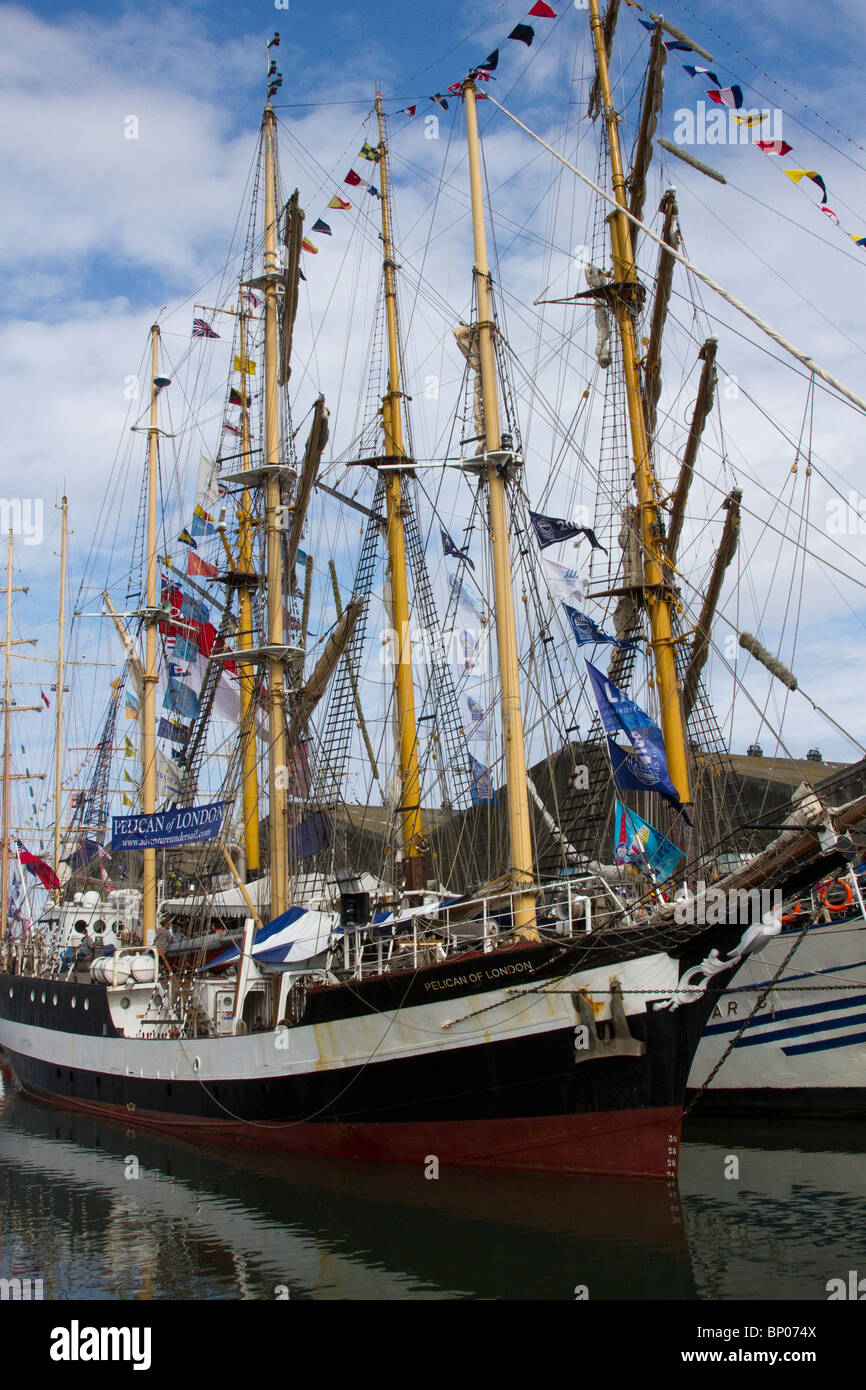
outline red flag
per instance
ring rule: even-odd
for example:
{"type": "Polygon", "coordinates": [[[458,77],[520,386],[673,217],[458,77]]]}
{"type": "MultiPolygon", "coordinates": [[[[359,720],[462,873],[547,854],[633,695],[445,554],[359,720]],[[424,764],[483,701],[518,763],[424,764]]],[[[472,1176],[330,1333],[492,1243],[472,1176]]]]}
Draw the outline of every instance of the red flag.
{"type": "Polygon", "coordinates": [[[61,886],[59,879],[53,870],[42,858],[27,851],[20,840],[17,841],[20,860],[21,864],[37,877],[46,889],[56,890],[61,886]]]}
{"type": "Polygon", "coordinates": [[[45,690],[40,690],[41,697],[44,702],[46,707],[50,709],[50,704],[49,700],[44,691],[45,690]]]}
{"type": "Polygon", "coordinates": [[[356,186],[360,185],[362,181],[359,175],[354,170],[350,170],[343,182],[352,186],[356,186]]]}
{"type": "Polygon", "coordinates": [[[217,567],[208,563],[203,560],[193,551],[187,552],[187,574],[191,576],[199,576],[207,578],[215,578],[218,572],[217,567]]]}
{"type": "Polygon", "coordinates": [[[792,151],[792,146],[783,140],[779,141],[756,141],[755,143],[762,153],[782,156],[792,151]]]}
{"type": "Polygon", "coordinates": [[[528,12],[529,16],[551,18],[556,18],[556,12],[543,0],[537,0],[537,2],[528,12]]]}

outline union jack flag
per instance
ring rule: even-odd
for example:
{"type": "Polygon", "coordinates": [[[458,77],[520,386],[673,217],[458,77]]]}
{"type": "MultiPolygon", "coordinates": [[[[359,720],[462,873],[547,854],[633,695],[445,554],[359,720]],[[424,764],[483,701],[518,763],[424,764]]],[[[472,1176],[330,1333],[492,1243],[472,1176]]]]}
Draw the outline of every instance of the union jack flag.
{"type": "Polygon", "coordinates": [[[219,338],[220,336],[204,319],[198,317],[193,319],[192,337],[219,338]]]}

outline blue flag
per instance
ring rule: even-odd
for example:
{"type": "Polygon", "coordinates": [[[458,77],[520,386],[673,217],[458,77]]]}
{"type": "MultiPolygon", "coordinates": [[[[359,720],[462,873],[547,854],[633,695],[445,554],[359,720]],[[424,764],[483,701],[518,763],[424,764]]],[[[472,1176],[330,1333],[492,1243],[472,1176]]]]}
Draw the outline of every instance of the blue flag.
{"type": "Polygon", "coordinates": [[[606,633],[588,616],[580,612],[564,602],[564,608],[569,619],[576,641],[578,645],[608,643],[620,648],[635,648],[637,643],[617,638],[606,633]]]}
{"type": "Polygon", "coordinates": [[[606,552],[606,548],[598,541],[594,531],[590,527],[576,525],[562,518],[549,517],[530,511],[529,514],[539,545],[542,549],[578,535],[584,535],[589,539],[591,547],[600,549],[606,552]]]}
{"type": "Polygon", "coordinates": [[[661,730],[639,706],[631,700],[599,670],[585,661],[603,725],[607,734],[614,782],[620,790],[635,789],[654,790],[682,812],[684,808],[669,775],[661,730]],[[627,754],[617,747],[615,739],[624,735],[631,744],[633,751],[627,754]]]}
{"type": "Polygon", "coordinates": [[[486,805],[494,805],[496,800],[496,794],[493,787],[490,769],[472,757],[472,777],[471,800],[473,806],[486,805]]]}
{"type": "Polygon", "coordinates": [[[445,556],[450,556],[465,561],[474,571],[474,563],[468,554],[468,550],[460,550],[453,541],[448,533],[445,529],[440,527],[443,549],[445,556]]]}
{"type": "Polygon", "coordinates": [[[615,805],[615,833],[614,840],[615,862],[619,864],[632,863],[655,882],[663,882],[670,877],[685,854],[649,823],[616,800],[615,805]]]}

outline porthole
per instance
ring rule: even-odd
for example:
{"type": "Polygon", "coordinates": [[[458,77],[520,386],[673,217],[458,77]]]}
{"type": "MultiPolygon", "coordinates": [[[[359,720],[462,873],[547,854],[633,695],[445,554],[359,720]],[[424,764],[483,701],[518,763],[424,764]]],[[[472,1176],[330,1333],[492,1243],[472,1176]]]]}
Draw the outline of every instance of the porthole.
{"type": "Polygon", "coordinates": [[[71,1003],[71,1009],[75,1009],[77,1004],[77,1000],[75,996],[72,996],[70,1003],[71,1003]]]}
{"type": "Polygon", "coordinates": [[[119,1000],[121,1009],[128,1009],[130,1006],[130,1000],[128,996],[124,996],[119,1000]]]}
{"type": "Polygon", "coordinates": [[[106,923],[103,919],[99,919],[94,923],[93,930],[96,935],[100,935],[104,933],[106,929],[106,923]]]}
{"type": "Polygon", "coordinates": [[[10,999],[14,998],[14,989],[10,986],[8,993],[9,993],[9,997],[10,999]]]}
{"type": "Polygon", "coordinates": [[[41,994],[41,1003],[44,1005],[46,1002],[47,997],[45,992],[43,991],[41,994]]]}
{"type": "Polygon", "coordinates": [[[83,1010],[88,1011],[90,1006],[90,1002],[88,998],[85,998],[83,1002],[83,1010]]]}
{"type": "Polygon", "coordinates": [[[79,919],[74,923],[73,930],[80,933],[84,933],[87,931],[89,923],[83,919],[79,919]]]}
{"type": "Polygon", "coordinates": [[[35,991],[31,990],[30,995],[30,1002],[35,1002],[36,994],[35,996],[35,991]]]}
{"type": "Polygon", "coordinates": [[[56,1007],[58,1003],[58,997],[55,993],[52,997],[52,1005],[56,1007]]]}
{"type": "Polygon", "coordinates": [[[201,1062],[199,1057],[194,1057],[192,1065],[194,1071],[197,1072],[199,1071],[201,1066],[201,1062]]]}

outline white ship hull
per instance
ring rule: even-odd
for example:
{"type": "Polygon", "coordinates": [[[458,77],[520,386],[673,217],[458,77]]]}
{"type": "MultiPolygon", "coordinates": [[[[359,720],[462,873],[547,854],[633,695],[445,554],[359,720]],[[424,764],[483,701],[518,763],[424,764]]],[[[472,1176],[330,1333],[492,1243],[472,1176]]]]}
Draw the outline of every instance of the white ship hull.
{"type": "MultiPolygon", "coordinates": [[[[854,1113],[866,1109],[866,923],[861,917],[813,926],[804,937],[778,981],[730,1053],[700,1102],[701,1109],[729,1107],[854,1113]]],[[[731,988],[720,996],[700,1043],[689,1078],[689,1089],[701,1087],[754,1007],[758,995],[781,964],[801,927],[790,927],[745,961],[731,988]]]]}

